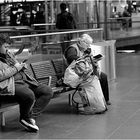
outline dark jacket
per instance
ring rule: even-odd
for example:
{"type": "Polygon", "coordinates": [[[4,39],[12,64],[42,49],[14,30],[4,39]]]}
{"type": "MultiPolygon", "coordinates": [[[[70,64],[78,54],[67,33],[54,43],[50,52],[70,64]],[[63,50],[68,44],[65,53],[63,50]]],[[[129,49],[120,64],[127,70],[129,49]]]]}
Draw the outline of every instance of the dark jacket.
{"type": "Polygon", "coordinates": [[[76,29],[76,24],[72,14],[66,11],[62,12],[61,13],[57,15],[56,26],[57,29],[76,29]]]}
{"type": "Polygon", "coordinates": [[[83,54],[82,51],[80,51],[78,46],[76,43],[72,45],[67,48],[64,53],[65,57],[67,61],[68,65],[72,63],[71,62],[74,60],[76,60],[80,57],[84,55],[83,54]]]}

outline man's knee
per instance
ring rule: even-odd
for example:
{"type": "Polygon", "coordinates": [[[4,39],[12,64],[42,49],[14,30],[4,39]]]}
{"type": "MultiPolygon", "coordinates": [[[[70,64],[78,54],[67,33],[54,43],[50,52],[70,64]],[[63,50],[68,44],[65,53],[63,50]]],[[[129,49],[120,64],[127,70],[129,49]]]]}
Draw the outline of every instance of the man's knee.
{"type": "Polygon", "coordinates": [[[46,91],[48,92],[45,94],[51,98],[53,97],[53,92],[51,88],[52,87],[46,86],[46,91]]]}
{"type": "Polygon", "coordinates": [[[43,95],[49,97],[47,98],[52,98],[53,96],[53,92],[51,88],[51,87],[48,86],[44,84],[41,84],[39,88],[39,89],[42,94],[43,95]]]}
{"type": "Polygon", "coordinates": [[[24,100],[26,100],[26,102],[33,104],[35,101],[35,97],[34,93],[29,92],[31,93],[26,94],[26,96],[24,100]]]}
{"type": "Polygon", "coordinates": [[[20,88],[18,86],[18,89],[16,85],[16,87],[15,93],[15,97],[19,103],[20,102],[32,103],[30,104],[34,103],[35,99],[35,96],[33,92],[29,89],[25,87],[23,88],[24,87],[20,88]]]}

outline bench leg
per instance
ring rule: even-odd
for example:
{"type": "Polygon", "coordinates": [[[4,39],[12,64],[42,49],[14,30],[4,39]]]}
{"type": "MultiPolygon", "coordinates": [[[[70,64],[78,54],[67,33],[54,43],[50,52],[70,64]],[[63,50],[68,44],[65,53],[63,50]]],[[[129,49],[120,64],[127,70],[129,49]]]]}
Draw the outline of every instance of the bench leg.
{"type": "Polygon", "coordinates": [[[4,126],[5,126],[5,119],[4,112],[2,112],[0,113],[1,119],[1,125],[4,126]]]}
{"type": "Polygon", "coordinates": [[[72,106],[72,94],[68,94],[69,105],[72,106]]]}

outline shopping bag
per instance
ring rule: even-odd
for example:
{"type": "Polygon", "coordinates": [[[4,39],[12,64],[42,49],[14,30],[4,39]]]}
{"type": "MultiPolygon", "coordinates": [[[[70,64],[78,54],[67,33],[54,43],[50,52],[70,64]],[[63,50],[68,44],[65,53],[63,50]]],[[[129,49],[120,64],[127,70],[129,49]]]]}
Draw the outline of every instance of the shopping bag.
{"type": "Polygon", "coordinates": [[[73,61],[67,68],[65,71],[64,76],[64,83],[69,86],[73,88],[75,88],[79,85],[81,81],[80,82],[80,77],[79,77],[77,73],[76,75],[75,68],[74,70],[75,64],[77,62],[73,61]]]}
{"type": "Polygon", "coordinates": [[[85,59],[81,59],[81,58],[77,60],[74,60],[67,68],[64,75],[64,83],[72,87],[73,88],[75,88],[84,81],[90,77],[93,71],[92,65],[87,61],[85,59]]]}
{"type": "Polygon", "coordinates": [[[95,75],[91,77],[85,82],[83,82],[80,86],[81,90],[78,91],[80,92],[78,92],[81,98],[81,99],[83,106],[84,110],[83,113],[86,114],[91,114],[102,113],[107,109],[105,100],[103,94],[99,80],[97,76],[95,75]]]}

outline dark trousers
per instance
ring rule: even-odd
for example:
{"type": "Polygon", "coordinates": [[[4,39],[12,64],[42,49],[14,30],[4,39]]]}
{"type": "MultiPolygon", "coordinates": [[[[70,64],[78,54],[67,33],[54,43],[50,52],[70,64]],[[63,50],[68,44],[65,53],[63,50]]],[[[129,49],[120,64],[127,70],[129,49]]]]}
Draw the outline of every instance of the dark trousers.
{"type": "Polygon", "coordinates": [[[24,83],[23,85],[21,84],[16,84],[15,87],[15,97],[20,106],[20,118],[27,118],[31,117],[32,113],[33,113],[37,114],[42,112],[42,110],[43,112],[46,106],[49,102],[53,95],[52,90],[51,88],[46,85],[41,84],[38,86],[28,85],[30,84],[24,83]]]}
{"type": "Polygon", "coordinates": [[[6,99],[9,100],[13,101],[14,100],[18,102],[19,103],[20,115],[20,119],[23,118],[25,119],[28,118],[32,117],[33,114],[38,114],[42,112],[45,108],[46,106],[49,102],[53,95],[52,89],[46,85],[40,84],[39,86],[35,86],[25,83],[23,84],[15,84],[15,95],[13,96],[4,97],[0,97],[2,101],[3,98],[6,102],[6,99]]]}
{"type": "Polygon", "coordinates": [[[100,82],[103,93],[104,97],[106,102],[109,101],[109,91],[108,84],[107,75],[105,73],[101,72],[99,80],[100,82]]]}

